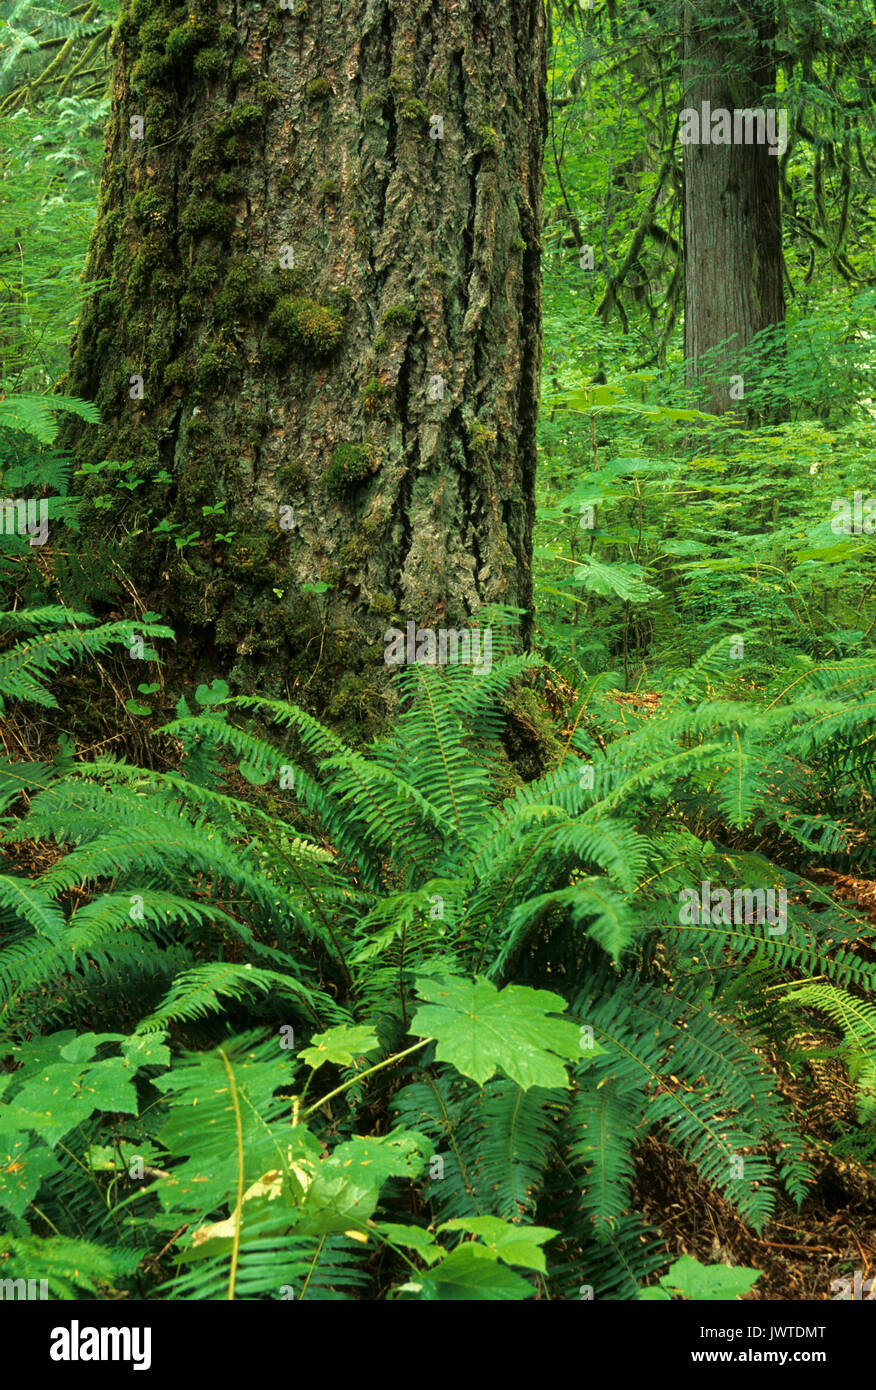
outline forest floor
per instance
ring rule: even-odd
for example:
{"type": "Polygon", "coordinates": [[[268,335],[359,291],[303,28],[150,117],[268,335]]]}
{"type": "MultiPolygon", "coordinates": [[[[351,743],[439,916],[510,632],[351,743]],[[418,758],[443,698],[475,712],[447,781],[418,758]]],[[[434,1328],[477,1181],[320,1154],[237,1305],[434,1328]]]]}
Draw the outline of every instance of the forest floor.
{"type": "MultiPolygon", "coordinates": [[[[799,1077],[792,1077],[787,1067],[772,1057],[777,1089],[787,1102],[795,1127],[811,1138],[806,1155],[818,1177],[799,1211],[780,1193],[775,1217],[758,1236],[739,1219],[732,1206],[706,1185],[674,1147],[652,1136],[642,1143],[637,1155],[636,1208],[661,1231],[671,1252],[689,1254],[705,1263],[720,1262],[762,1270],[762,1277],[748,1297],[754,1301],[833,1300],[831,1281],[860,1271],[864,1282],[876,1275],[876,1175],[862,1162],[830,1152],[838,1137],[858,1128],[854,1085],[843,1062],[830,1058],[807,1061],[799,1077]]],[[[829,881],[835,895],[855,901],[863,915],[876,922],[876,882],[810,867],[808,877],[829,881]]],[[[797,1037],[796,1045],[814,1051],[835,1048],[837,1039],[825,1033],[797,1037]]]]}
{"type": "MultiPolygon", "coordinates": [[[[669,1257],[689,1254],[705,1264],[722,1263],[761,1270],[762,1276],[747,1298],[753,1301],[824,1301],[836,1297],[830,1281],[860,1273],[864,1282],[876,1275],[876,1173],[853,1157],[841,1157],[834,1151],[840,1138],[858,1129],[856,1088],[843,1061],[837,1057],[807,1058],[794,1073],[775,1053],[763,1053],[775,1076],[776,1091],[785,1098],[792,1126],[810,1138],[805,1155],[817,1177],[799,1211],[780,1188],[774,1217],[759,1234],[744,1223],[727,1200],[705,1183],[677,1148],[654,1133],[640,1144],[635,1156],[637,1178],[631,1207],[662,1234],[669,1257]]],[[[876,924],[876,882],[809,864],[806,877],[824,884],[836,897],[854,902],[862,915],[876,924]]],[[[511,722],[514,732],[512,760],[518,770],[540,771],[544,728],[515,708],[511,722]]],[[[577,693],[556,672],[549,671],[541,714],[564,743],[572,735],[567,712],[577,693]]],[[[36,877],[61,859],[63,850],[55,843],[29,839],[6,844],[5,853],[21,872],[36,877]]],[[[77,703],[98,749],[111,742],[116,752],[148,763],[143,738],[130,729],[104,740],[96,691],[90,692],[96,704],[77,703]]],[[[652,716],[661,698],[660,691],[613,692],[620,725],[631,727],[652,716]]],[[[53,750],[44,746],[44,727],[25,721],[14,725],[14,740],[33,757],[51,759],[53,750]]],[[[821,1055],[836,1049],[839,1038],[829,1032],[798,1034],[793,1041],[798,1050],[821,1055]]],[[[259,798],[230,762],[226,772],[232,794],[259,798]]],[[[168,739],[162,746],[157,762],[177,770],[182,747],[168,739]]],[[[86,889],[71,891],[71,907],[89,899],[86,889]]]]}

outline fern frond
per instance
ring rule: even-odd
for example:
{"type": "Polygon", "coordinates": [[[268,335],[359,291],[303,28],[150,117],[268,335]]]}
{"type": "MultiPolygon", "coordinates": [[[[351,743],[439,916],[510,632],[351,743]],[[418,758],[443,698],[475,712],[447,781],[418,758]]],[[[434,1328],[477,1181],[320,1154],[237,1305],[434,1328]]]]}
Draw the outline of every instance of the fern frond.
{"type": "Polygon", "coordinates": [[[200,1019],[223,1009],[222,999],[240,1000],[252,992],[266,994],[272,991],[292,999],[320,1026],[345,1016],[326,995],[314,992],[290,976],[252,966],[217,962],[194,967],[177,975],[170,991],[158,1009],[140,1021],[138,1032],[163,1031],[169,1024],[200,1019]]]}
{"type": "Polygon", "coordinates": [[[815,982],[801,982],[793,985],[782,998],[796,1007],[813,1008],[826,1015],[844,1036],[852,1079],[856,1082],[858,1115],[860,1122],[871,1119],[876,1109],[876,1008],[867,1001],[854,996],[832,984],[815,982]]]}

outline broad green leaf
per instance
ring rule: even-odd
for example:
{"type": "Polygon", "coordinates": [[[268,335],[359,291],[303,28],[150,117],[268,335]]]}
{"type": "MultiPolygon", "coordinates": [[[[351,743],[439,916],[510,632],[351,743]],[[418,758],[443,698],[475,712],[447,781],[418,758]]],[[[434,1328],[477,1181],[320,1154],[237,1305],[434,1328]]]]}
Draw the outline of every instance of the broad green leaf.
{"type": "Polygon", "coordinates": [[[221,704],[230,694],[230,688],[224,680],[218,678],[211,681],[209,685],[203,683],[198,686],[195,692],[195,701],[202,706],[209,706],[221,704]]]}
{"type": "Polygon", "coordinates": [[[160,1167],[164,1159],[164,1155],[158,1147],[148,1142],[141,1141],[120,1140],[114,1145],[89,1145],[83,1156],[83,1160],[92,1171],[121,1172],[128,1173],[133,1160],[140,1160],[145,1164],[160,1167]]]}
{"type": "Polygon", "coordinates": [[[433,1264],[442,1257],[445,1253],[429,1232],[419,1227],[410,1226],[391,1223],[379,1223],[377,1229],[378,1233],[385,1235],[394,1245],[413,1250],[429,1264],[433,1264]]]}
{"type": "Polygon", "coordinates": [[[105,1111],[117,1111],[128,1114],[137,1114],[138,1107],[137,1094],[133,1079],[136,1069],[126,1057],[113,1057],[95,1064],[84,1075],[81,1085],[84,1094],[90,1098],[93,1107],[105,1111]]]}
{"type": "Polygon", "coordinates": [[[59,1063],[45,1068],[27,1082],[15,1097],[15,1104],[42,1117],[40,1124],[33,1127],[52,1145],[97,1110],[136,1114],[138,1106],[136,1089],[133,1084],[133,1068],[124,1058],[116,1057],[93,1065],[82,1076],[80,1066],[67,1063],[59,1063]]]}
{"type": "Polygon", "coordinates": [[[546,1261],[541,1245],[559,1233],[556,1229],[544,1227],[517,1225],[488,1214],[480,1217],[455,1219],[444,1223],[439,1227],[439,1231],[463,1231],[479,1236],[492,1254],[508,1263],[522,1266],[542,1273],[546,1273],[546,1261]]]}
{"type": "Polygon", "coordinates": [[[239,770],[242,776],[252,785],[257,786],[261,786],[265,785],[272,780],[274,774],[270,769],[266,770],[246,761],[242,761],[239,765],[239,770]]]}
{"type": "Polygon", "coordinates": [[[566,1010],[566,1002],[552,992],[511,985],[500,991],[482,976],[471,982],[456,978],[440,980],[418,977],[417,992],[428,1003],[417,1010],[409,1029],[414,1035],[437,1040],[436,1056],[481,1085],[501,1070],[524,1089],[537,1085],[548,1088],[568,1086],[567,1073],[562,1061],[579,1057],[579,1031],[571,1022],[551,1016],[566,1010]]]}
{"type": "Polygon", "coordinates": [[[122,1055],[136,1068],[144,1066],[169,1066],[171,1057],[170,1050],[165,1044],[161,1033],[140,1034],[123,1039],[121,1046],[122,1055]]]}
{"type": "Polygon", "coordinates": [[[339,1066],[348,1066],[352,1064],[356,1056],[372,1051],[380,1045],[372,1029],[366,1025],[339,1025],[314,1036],[309,1046],[298,1053],[299,1058],[314,1071],[326,1063],[332,1063],[339,1066]]]}
{"type": "Polygon", "coordinates": [[[644,582],[642,577],[644,572],[640,566],[629,563],[605,563],[590,555],[585,555],[574,572],[573,582],[578,584],[586,591],[601,595],[614,595],[626,602],[640,604],[661,597],[659,590],[644,582]]]}
{"type": "Polygon", "coordinates": [[[14,1216],[20,1217],[36,1194],[43,1179],[58,1169],[58,1164],[50,1148],[41,1143],[33,1145],[29,1134],[20,1134],[0,1143],[0,1206],[14,1216]]]}
{"type": "Polygon", "coordinates": [[[466,1242],[448,1255],[440,1263],[418,1277],[420,1281],[420,1297],[425,1301],[441,1300],[490,1301],[520,1301],[533,1297],[533,1289],[527,1281],[498,1260],[495,1255],[483,1246],[472,1242],[466,1242]]]}
{"type": "MultiPolygon", "coordinates": [[[[704,1266],[695,1259],[686,1255],[677,1260],[660,1279],[659,1284],[667,1293],[692,1301],[708,1301],[736,1299],[749,1291],[760,1277],[761,1272],[743,1267],[729,1267],[722,1264],[704,1266]]],[[[640,1293],[639,1297],[653,1299],[655,1295],[646,1290],[640,1293]]]]}
{"type": "Polygon", "coordinates": [[[304,1219],[311,1228],[320,1232],[341,1232],[350,1227],[364,1227],[375,1211],[381,1186],[391,1177],[416,1178],[421,1172],[430,1146],[423,1136],[411,1131],[404,1131],[381,1137],[355,1138],[339,1145],[317,1166],[306,1192],[306,1203],[303,1211],[304,1219]]]}
{"type": "Polygon", "coordinates": [[[99,1046],[103,1043],[109,1041],[120,1041],[124,1035],[120,1034],[97,1034],[89,1032],[78,1035],[70,1042],[61,1047],[59,1055],[64,1060],[75,1064],[89,1062],[94,1056],[99,1046]]]}
{"type": "Polygon", "coordinates": [[[143,704],[134,699],[125,700],[124,708],[133,715],[146,717],[152,713],[152,707],[143,704]]]}

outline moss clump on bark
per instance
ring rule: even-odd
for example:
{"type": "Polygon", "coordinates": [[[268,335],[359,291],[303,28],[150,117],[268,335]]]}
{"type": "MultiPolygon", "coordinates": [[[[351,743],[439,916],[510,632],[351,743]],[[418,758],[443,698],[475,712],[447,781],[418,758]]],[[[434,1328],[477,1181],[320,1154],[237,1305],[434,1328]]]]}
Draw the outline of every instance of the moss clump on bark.
{"type": "Polygon", "coordinates": [[[193,387],[195,380],[195,373],[189,364],[182,359],[178,359],[166,365],[163,375],[165,384],[175,391],[183,392],[193,387]]]}
{"type": "Polygon", "coordinates": [[[319,77],[308,83],[305,89],[305,96],[308,101],[312,103],[320,103],[328,100],[332,94],[332,89],[328,80],[324,77],[319,77]]]}
{"type": "Polygon", "coordinates": [[[527,782],[541,776],[560,763],[564,751],[562,739],[558,736],[556,720],[539,698],[537,691],[524,678],[514,683],[504,701],[504,705],[508,717],[503,741],[513,767],[519,771],[527,782]]]}
{"type": "Polygon", "coordinates": [[[361,105],[360,114],[363,121],[379,120],[382,115],[383,110],[389,98],[386,88],[377,88],[366,96],[361,105]]]}
{"type": "Polygon", "coordinates": [[[333,451],[330,465],[323,477],[327,490],[332,497],[340,498],[350,495],[370,473],[373,465],[373,452],[369,445],[346,443],[337,446],[333,451]]]}
{"type": "Polygon", "coordinates": [[[386,690],[385,681],[380,680],[383,667],[382,648],[375,660],[375,674],[348,678],[343,685],[332,693],[326,717],[329,723],[339,728],[342,736],[355,743],[362,740],[362,729],[369,729],[375,734],[383,731],[388,725],[391,714],[391,707],[386,690]]]}
{"type": "Polygon", "coordinates": [[[233,343],[223,339],[217,339],[205,348],[200,360],[198,375],[198,385],[203,388],[215,387],[223,381],[228,372],[238,362],[238,350],[233,343]]]}
{"type": "Polygon", "coordinates": [[[479,463],[484,464],[490,462],[495,452],[497,440],[496,432],[479,422],[475,422],[468,430],[469,445],[473,454],[479,463]]]}
{"type": "Polygon", "coordinates": [[[396,600],[390,594],[374,594],[371,598],[369,604],[370,611],[378,614],[383,617],[389,618],[395,614],[397,610],[396,600]]]}
{"type": "Polygon", "coordinates": [[[168,140],[176,137],[178,130],[178,124],[171,104],[163,98],[156,96],[147,101],[144,111],[145,126],[151,140],[168,140]]]}
{"type": "Polygon", "coordinates": [[[405,304],[401,304],[390,307],[383,315],[381,321],[384,327],[402,332],[411,329],[414,323],[414,313],[410,306],[405,304]]]}
{"type": "Polygon", "coordinates": [[[131,77],[132,85],[136,90],[145,87],[160,85],[167,75],[167,62],[162,51],[151,50],[144,53],[133,69],[131,77]]]}
{"type": "Polygon", "coordinates": [[[157,228],[165,227],[171,218],[173,210],[170,201],[153,190],[146,190],[134,196],[131,203],[131,216],[135,222],[157,228]]]}
{"type": "Polygon", "coordinates": [[[278,295],[292,297],[301,295],[305,287],[305,276],[303,271],[300,267],[296,269],[286,269],[275,266],[271,268],[271,275],[277,287],[278,295]]]}
{"type": "Polygon", "coordinates": [[[233,224],[234,216],[230,208],[214,200],[193,197],[184,210],[181,219],[182,228],[194,235],[212,235],[222,238],[228,235],[233,224]]]}
{"type": "Polygon", "coordinates": [[[262,274],[257,262],[252,257],[242,256],[233,258],[228,264],[224,284],[215,301],[214,311],[217,321],[230,322],[239,317],[253,318],[260,317],[276,302],[278,295],[277,285],[272,279],[262,274]]]}
{"type": "Polygon", "coordinates": [[[387,408],[389,393],[389,387],[383,383],[376,377],[372,377],[363,389],[361,399],[363,413],[367,416],[372,418],[379,414],[387,408]]]}
{"type": "Polygon", "coordinates": [[[138,91],[160,88],[163,84],[178,81],[193,70],[197,77],[210,80],[219,76],[225,64],[225,56],[221,48],[216,47],[217,29],[215,18],[204,13],[187,12],[186,7],[162,0],[147,7],[135,1],[129,15],[121,18],[117,34],[130,47],[132,56],[136,59],[131,74],[132,87],[138,91]]]}
{"type": "Polygon", "coordinates": [[[214,505],[219,494],[220,480],[217,471],[206,466],[204,457],[191,456],[179,471],[177,482],[181,499],[190,507],[200,507],[206,504],[214,505]]]}
{"type": "Polygon", "coordinates": [[[208,45],[216,36],[216,26],[205,17],[190,15],[185,23],[169,30],[165,44],[165,55],[172,63],[183,63],[190,59],[196,51],[208,45]]]}
{"type": "Polygon", "coordinates": [[[155,249],[145,244],[136,254],[131,264],[131,268],[125,284],[125,297],[127,301],[134,301],[146,292],[153,280],[154,272],[159,262],[155,249]]]}
{"type": "Polygon", "coordinates": [[[342,570],[360,568],[373,552],[373,545],[367,536],[360,532],[353,539],[345,544],[341,549],[338,556],[342,570]]]}
{"type": "Polygon", "coordinates": [[[288,460],[277,469],[276,478],[280,485],[296,492],[304,489],[309,481],[309,475],[305,466],[298,460],[288,460]]]}
{"type": "Polygon", "coordinates": [[[190,419],[187,429],[188,437],[193,440],[204,439],[213,433],[215,427],[211,422],[206,415],[199,413],[190,419]]]}
{"type": "Polygon", "coordinates": [[[344,322],[342,314],[338,310],[322,305],[307,297],[281,297],[269,317],[269,337],[263,352],[267,361],[274,363],[284,360],[292,349],[306,359],[319,362],[329,359],[341,345],[344,333],[344,322]]]}
{"type": "Polygon", "coordinates": [[[388,89],[396,100],[402,100],[412,94],[412,84],[409,76],[404,72],[397,68],[392,71],[388,80],[388,89]]]}
{"type": "Polygon", "coordinates": [[[218,48],[205,48],[196,54],[193,63],[193,70],[196,77],[206,81],[212,81],[217,79],[221,76],[227,60],[222,50],[218,48]]]}
{"type": "Polygon", "coordinates": [[[243,196],[244,190],[242,182],[236,174],[228,172],[219,175],[215,181],[214,188],[217,196],[227,200],[238,200],[243,196]]]}
{"type": "Polygon", "coordinates": [[[223,135],[240,136],[250,137],[258,133],[264,120],[264,107],[253,103],[247,103],[233,109],[230,115],[220,128],[223,135]]]}
{"type": "Polygon", "coordinates": [[[378,506],[366,516],[357,529],[356,534],[339,552],[339,559],[343,568],[354,569],[363,566],[376,551],[386,527],[389,514],[378,506]]]}
{"type": "Polygon", "coordinates": [[[227,552],[227,566],[229,573],[247,577],[261,576],[269,562],[275,539],[265,528],[236,536],[229,546],[227,552]]]}
{"type": "Polygon", "coordinates": [[[500,147],[500,138],[496,130],[484,122],[478,128],[478,140],[481,153],[486,154],[494,155],[498,154],[500,147]]]}
{"type": "Polygon", "coordinates": [[[409,97],[402,102],[400,113],[402,119],[411,122],[427,121],[429,117],[428,109],[420,99],[413,97],[409,97]]]}
{"type": "Polygon", "coordinates": [[[213,172],[219,159],[218,147],[215,132],[211,131],[195,143],[189,161],[190,167],[193,173],[207,175],[213,172]]]}

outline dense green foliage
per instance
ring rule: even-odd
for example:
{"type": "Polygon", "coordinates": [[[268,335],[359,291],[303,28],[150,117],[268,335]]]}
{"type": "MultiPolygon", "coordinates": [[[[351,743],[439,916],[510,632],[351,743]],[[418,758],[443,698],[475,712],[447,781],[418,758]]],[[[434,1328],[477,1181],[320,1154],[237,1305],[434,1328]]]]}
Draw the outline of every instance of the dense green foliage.
{"type": "MultiPolygon", "coordinates": [[[[757,1274],[679,1260],[637,1205],[637,1154],[649,1133],[676,1147],[755,1233],[779,1210],[804,1204],[816,1173],[814,1147],[775,1079],[805,1075],[806,1033],[847,1066],[859,1122],[835,1152],[872,1156],[876,1084],[873,924],[811,870],[874,874],[876,542],[872,533],[840,534],[831,526],[833,501],[866,489],[876,430],[872,399],[872,214],[857,183],[838,240],[818,252],[818,210],[843,168],[814,176],[839,115],[872,110],[872,96],[790,29],[787,88],[812,139],[792,146],[782,174],[795,198],[786,238],[800,285],[780,349],[768,336],[752,350],[750,418],[700,416],[683,388],[677,318],[677,207],[625,266],[669,148],[670,34],[625,49],[606,11],[555,15],[553,174],[548,197],[544,398],[537,534],[537,645],[531,656],[495,651],[491,672],[413,667],[398,677],[399,715],[389,734],[356,749],[294,704],[231,693],[223,680],[193,687],[172,664],[172,633],[108,556],[83,553],[76,530],[76,462],[53,449],[58,411],[94,417],[88,403],[38,393],[60,380],[95,193],[103,89],[88,86],[114,7],[102,3],[89,23],[23,4],[7,6],[0,70],[4,202],[0,208],[0,458],[5,496],[43,495],[64,539],[45,551],[20,533],[0,534],[2,757],[0,761],[0,1273],[48,1280],[52,1297],[469,1299],[739,1297],[757,1274]],[[708,884],[780,897],[788,906],[780,924],[680,911],[686,891],[708,884]],[[577,252],[590,239],[622,274],[587,280],[577,252]],[[68,58],[41,83],[40,43],[62,37],[68,58]]],[[[104,504],[137,485],[137,460],[108,460],[104,504]]],[[[859,121],[847,143],[868,175],[873,131],[859,121]]],[[[356,472],[347,458],[334,461],[340,493],[356,472]]],[[[481,614],[498,635],[509,614],[481,614]]]]}

